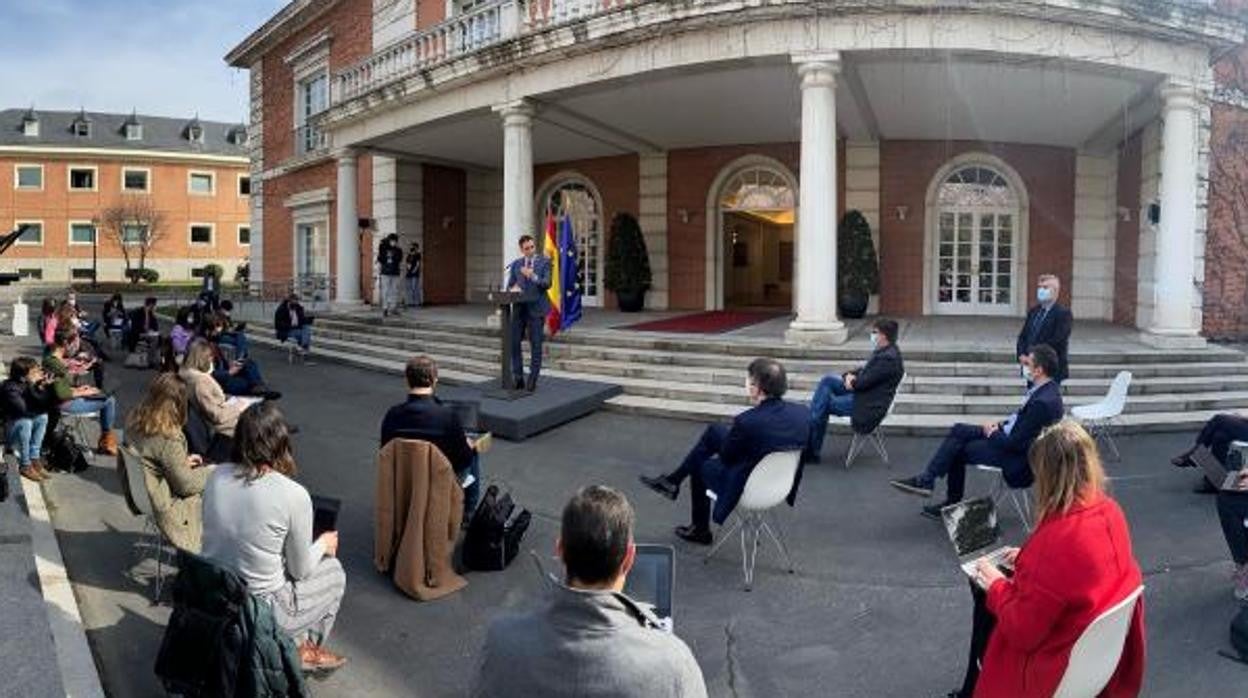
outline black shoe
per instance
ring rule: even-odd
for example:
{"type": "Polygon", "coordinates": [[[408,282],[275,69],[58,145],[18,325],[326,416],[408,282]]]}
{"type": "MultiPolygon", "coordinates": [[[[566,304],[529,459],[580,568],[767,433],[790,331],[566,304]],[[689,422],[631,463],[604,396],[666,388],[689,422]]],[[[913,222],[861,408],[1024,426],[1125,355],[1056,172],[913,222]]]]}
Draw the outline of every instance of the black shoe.
{"type": "Polygon", "coordinates": [[[906,493],[924,497],[931,497],[933,493],[933,485],[923,480],[921,476],[915,476],[910,478],[890,480],[889,484],[899,490],[906,493]]]}
{"type": "Polygon", "coordinates": [[[942,513],[943,508],[956,503],[947,500],[941,503],[932,505],[927,505],[922,508],[921,515],[927,518],[938,522],[943,520],[942,513]]]}
{"type": "Polygon", "coordinates": [[[674,501],[678,498],[679,492],[679,486],[673,483],[665,476],[652,477],[643,475],[638,478],[642,483],[652,490],[674,501]]]}
{"type": "Polygon", "coordinates": [[[525,389],[525,383],[523,378],[515,378],[513,385],[514,390],[519,391],[525,389]]]}
{"type": "Polygon", "coordinates": [[[1197,486],[1195,486],[1192,491],[1197,494],[1215,494],[1219,491],[1217,487],[1206,478],[1202,478],[1197,486]]]}
{"type": "Polygon", "coordinates": [[[701,530],[697,529],[692,526],[678,526],[673,530],[676,536],[688,542],[700,545],[711,545],[713,541],[713,536],[709,530],[701,530]]]}
{"type": "Polygon", "coordinates": [[[822,459],[820,454],[810,453],[805,453],[803,457],[804,462],[808,464],[821,464],[822,459]]]}
{"type": "Polygon", "coordinates": [[[537,378],[531,375],[525,384],[524,391],[531,393],[535,391],[537,383],[537,378]]]}
{"type": "Polygon", "coordinates": [[[1174,467],[1181,468],[1192,468],[1197,467],[1197,464],[1191,459],[1192,453],[1191,451],[1178,455],[1171,459],[1171,463],[1174,467]]]}

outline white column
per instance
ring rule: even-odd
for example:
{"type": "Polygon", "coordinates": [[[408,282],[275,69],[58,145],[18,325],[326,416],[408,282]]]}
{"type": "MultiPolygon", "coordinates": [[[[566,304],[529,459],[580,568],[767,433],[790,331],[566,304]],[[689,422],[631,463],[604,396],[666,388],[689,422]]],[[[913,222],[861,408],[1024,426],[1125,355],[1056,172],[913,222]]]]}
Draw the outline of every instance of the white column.
{"type": "Polygon", "coordinates": [[[835,88],[840,66],[839,54],[834,52],[815,56],[794,56],[801,78],[802,106],[800,168],[800,197],[797,216],[797,285],[795,297],[796,317],[786,334],[786,340],[802,344],[843,343],[847,337],[845,326],[837,317],[837,271],[836,258],[837,200],[837,141],[835,88]]]}
{"type": "MultiPolygon", "coordinates": [[[[504,263],[519,256],[518,241],[523,234],[534,235],[533,214],[533,172],[532,127],[533,107],[523,99],[495,107],[495,111],[502,116],[504,131],[503,210],[502,258],[504,263]]],[[[501,280],[504,271],[500,268],[497,273],[501,280]]]]}
{"type": "Polygon", "coordinates": [[[1197,221],[1197,196],[1199,95],[1193,86],[1172,80],[1161,87],[1160,93],[1163,100],[1160,211],[1154,272],[1154,312],[1145,339],[1151,343],[1164,346],[1203,345],[1194,321],[1195,284],[1195,233],[1197,221]]]}
{"type": "Polygon", "coordinates": [[[336,274],[336,294],[334,300],[336,304],[357,304],[361,301],[360,288],[360,250],[357,199],[357,157],[355,152],[348,148],[334,153],[337,163],[336,222],[336,233],[335,237],[337,265],[336,274]]]}

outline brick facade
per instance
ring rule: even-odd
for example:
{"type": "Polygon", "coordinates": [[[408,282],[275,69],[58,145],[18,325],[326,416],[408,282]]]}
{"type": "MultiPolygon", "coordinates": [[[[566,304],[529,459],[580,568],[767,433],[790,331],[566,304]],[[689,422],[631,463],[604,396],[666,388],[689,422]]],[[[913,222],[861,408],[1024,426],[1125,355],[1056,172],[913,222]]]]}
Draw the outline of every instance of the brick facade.
{"type": "Polygon", "coordinates": [[[981,152],[998,157],[1015,170],[1022,179],[1030,205],[1028,222],[1029,276],[1023,291],[1029,301],[1034,293],[1034,278],[1041,273],[1055,273],[1065,281],[1061,302],[1069,304],[1069,286],[1073,265],[1074,190],[1076,157],[1074,150],[1054,147],[996,143],[923,141],[886,141],[881,144],[880,182],[882,219],[880,233],[881,313],[902,316],[922,315],[924,265],[930,263],[925,256],[926,197],[929,186],[940,168],[953,158],[966,153],[981,152]],[[899,220],[896,211],[903,205],[908,211],[905,220],[899,220]]]}
{"type": "Polygon", "coordinates": [[[1248,335],[1248,110],[1221,104],[1214,106],[1212,112],[1211,161],[1208,228],[1206,239],[1203,332],[1209,338],[1242,338],[1248,335]]]}
{"type": "MultiPolygon", "coordinates": [[[[561,173],[574,173],[586,178],[594,185],[602,199],[602,238],[600,250],[605,259],[610,242],[609,237],[611,223],[617,213],[629,213],[636,217],[639,212],[639,158],[636,154],[623,156],[597,158],[557,163],[545,163],[535,166],[533,179],[536,189],[535,195],[543,194],[542,187],[555,183],[550,179],[561,173]]],[[[602,288],[604,307],[616,307],[614,295],[602,288]]],[[[536,225],[540,228],[544,225],[545,211],[535,210],[536,225]]],[[[538,201],[539,208],[545,203],[538,201]]]]}
{"type": "MultiPolygon", "coordinates": [[[[70,244],[69,223],[89,223],[93,218],[100,221],[98,251],[101,281],[121,280],[124,263],[121,249],[114,235],[102,224],[105,210],[131,198],[143,197],[164,216],[164,232],[148,255],[148,266],[161,272],[165,280],[189,279],[191,270],[212,262],[220,263],[231,278],[236,265],[247,259],[249,247],[238,244],[238,227],[249,226],[249,197],[239,195],[238,178],[249,173],[246,163],[230,164],[190,160],[183,162],[152,158],[139,151],[121,157],[51,155],[33,152],[0,157],[0,232],[9,233],[16,221],[39,221],[43,227],[42,244],[16,244],[4,254],[8,269],[41,268],[44,281],[67,280],[71,270],[91,268],[92,250],[91,244],[70,244]],[[15,187],[15,165],[42,165],[42,189],[21,191],[15,187]],[[68,184],[68,169],[79,166],[96,167],[96,184],[94,191],[70,191],[68,184]],[[147,170],[149,193],[122,192],[122,168],[147,170]],[[215,190],[212,195],[189,194],[189,171],[213,173],[215,190]],[[214,229],[211,244],[190,244],[190,224],[210,224],[214,229]]],[[[131,262],[137,267],[137,252],[131,262]]]]}

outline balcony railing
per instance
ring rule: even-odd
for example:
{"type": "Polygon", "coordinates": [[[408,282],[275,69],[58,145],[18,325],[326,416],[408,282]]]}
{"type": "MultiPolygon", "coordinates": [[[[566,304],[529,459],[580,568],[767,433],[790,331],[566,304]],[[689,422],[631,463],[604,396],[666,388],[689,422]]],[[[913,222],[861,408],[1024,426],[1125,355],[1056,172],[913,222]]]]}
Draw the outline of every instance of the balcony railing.
{"type": "Polygon", "coordinates": [[[328,147],[328,140],[325,133],[316,125],[308,124],[296,128],[294,134],[296,156],[302,156],[325,151],[328,147]]]}
{"type": "Polygon", "coordinates": [[[451,18],[433,27],[415,32],[381,49],[362,61],[337,73],[334,78],[332,96],[335,104],[369,92],[383,85],[409,76],[422,69],[515,37],[525,33],[588,17],[628,5],[639,4],[646,0],[498,0],[451,18]]]}

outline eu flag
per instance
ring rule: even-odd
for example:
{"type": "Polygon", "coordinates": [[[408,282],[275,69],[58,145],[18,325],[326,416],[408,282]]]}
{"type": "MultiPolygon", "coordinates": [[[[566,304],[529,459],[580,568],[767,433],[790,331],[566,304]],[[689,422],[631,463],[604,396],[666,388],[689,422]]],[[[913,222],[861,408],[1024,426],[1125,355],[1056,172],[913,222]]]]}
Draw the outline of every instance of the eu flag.
{"type": "Polygon", "coordinates": [[[562,296],[560,306],[560,330],[565,330],[581,319],[582,293],[578,271],[577,256],[577,244],[570,216],[565,216],[560,220],[558,239],[559,260],[558,265],[560,272],[562,296]]]}

